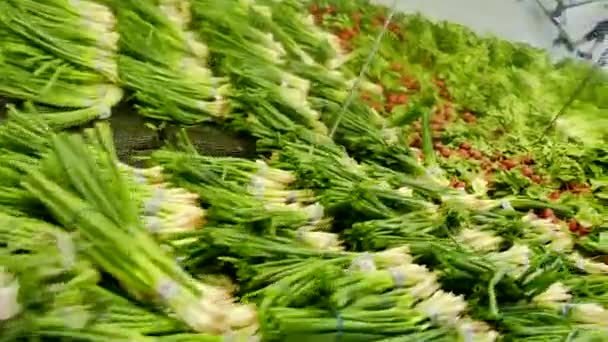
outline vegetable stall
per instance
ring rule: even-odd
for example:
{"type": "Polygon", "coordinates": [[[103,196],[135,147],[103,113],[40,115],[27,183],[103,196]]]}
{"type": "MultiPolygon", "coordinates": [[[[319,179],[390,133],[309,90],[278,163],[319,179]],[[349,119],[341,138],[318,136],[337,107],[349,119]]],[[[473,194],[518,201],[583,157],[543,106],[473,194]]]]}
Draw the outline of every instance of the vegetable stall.
{"type": "Polygon", "coordinates": [[[608,341],[608,75],[570,59],[554,64],[542,50],[492,37],[481,37],[462,26],[399,13],[363,0],[43,0],[4,0],[0,5],[0,96],[9,102],[0,128],[0,341],[386,341],[608,341]],[[123,129],[110,118],[126,105],[134,119],[158,134],[159,145],[137,162],[119,158],[121,147],[114,137],[123,129]],[[189,132],[201,126],[213,126],[248,139],[256,146],[252,158],[209,154],[189,132]],[[555,116],[586,74],[593,78],[562,115],[555,116]]]}

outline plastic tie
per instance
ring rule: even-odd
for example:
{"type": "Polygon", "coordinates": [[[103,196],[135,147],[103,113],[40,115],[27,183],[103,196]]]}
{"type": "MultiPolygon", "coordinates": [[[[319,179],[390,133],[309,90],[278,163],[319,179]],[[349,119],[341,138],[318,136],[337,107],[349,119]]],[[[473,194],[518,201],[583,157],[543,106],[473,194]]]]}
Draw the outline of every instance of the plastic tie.
{"type": "Polygon", "coordinates": [[[321,204],[317,203],[315,203],[312,208],[311,213],[311,215],[309,219],[309,223],[313,225],[317,224],[323,217],[324,215],[324,208],[321,204]]]}
{"type": "Polygon", "coordinates": [[[311,229],[309,229],[305,227],[300,227],[302,228],[297,229],[295,234],[297,239],[300,240],[302,240],[304,238],[304,234],[310,230],[311,229]]]}
{"type": "Polygon", "coordinates": [[[389,273],[390,273],[396,288],[401,288],[405,286],[405,283],[407,279],[407,275],[400,268],[396,268],[394,267],[389,269],[389,273]]]}
{"type": "Polygon", "coordinates": [[[219,93],[218,84],[217,80],[213,77],[211,77],[210,93],[210,97],[215,98],[213,99],[218,100],[222,99],[221,95],[219,93]]]}
{"type": "Polygon", "coordinates": [[[170,300],[178,295],[180,289],[177,283],[171,279],[163,279],[158,283],[156,290],[157,294],[164,300],[170,300]]]}
{"type": "Polygon", "coordinates": [[[463,338],[463,342],[474,342],[475,338],[475,332],[473,328],[470,324],[465,324],[463,328],[461,329],[461,333],[463,338]]]}
{"type": "Polygon", "coordinates": [[[144,224],[148,231],[154,234],[158,234],[161,230],[162,224],[161,219],[156,216],[145,216],[144,219],[144,224]]]}
{"type": "Polygon", "coordinates": [[[257,174],[257,176],[261,177],[265,177],[268,173],[269,168],[267,164],[262,160],[256,160],[255,162],[258,167],[257,174]]]}
{"type": "Polygon", "coordinates": [[[252,193],[256,199],[260,200],[263,199],[265,191],[265,184],[262,178],[257,176],[253,176],[251,181],[252,193]]]}
{"type": "Polygon", "coordinates": [[[339,311],[335,313],[336,321],[336,337],[335,341],[337,342],[341,341],[343,333],[344,327],[344,321],[342,316],[339,311]]]}
{"type": "Polygon", "coordinates": [[[576,261],[575,260],[575,265],[579,270],[584,271],[585,271],[585,261],[583,257],[579,255],[578,254],[576,261]]]}
{"type": "Polygon", "coordinates": [[[70,269],[74,266],[76,258],[76,249],[72,240],[70,236],[66,233],[60,233],[56,235],[56,244],[61,256],[62,260],[62,265],[64,269],[70,269]]]}
{"type": "Polygon", "coordinates": [[[110,106],[109,106],[105,104],[100,104],[98,107],[99,114],[98,115],[98,119],[103,120],[109,119],[111,116],[112,111],[110,106]]]}
{"type": "Polygon", "coordinates": [[[567,304],[563,304],[560,309],[560,314],[565,317],[569,315],[572,310],[575,306],[576,305],[569,303],[565,303],[567,304]]]}
{"type": "Polygon", "coordinates": [[[286,204],[292,204],[297,202],[298,197],[296,192],[292,191],[290,192],[289,192],[286,198],[286,204]]]}
{"type": "Polygon", "coordinates": [[[505,210],[514,210],[514,209],[510,201],[508,200],[503,200],[500,202],[500,206],[505,210]]]}
{"type": "Polygon", "coordinates": [[[133,174],[135,182],[139,184],[147,184],[148,182],[146,177],[144,174],[143,170],[139,169],[140,168],[136,168],[133,170],[133,174]]]}
{"type": "Polygon", "coordinates": [[[361,255],[353,259],[350,266],[351,270],[365,272],[372,272],[376,270],[377,269],[372,255],[366,252],[361,255]]]}
{"type": "Polygon", "coordinates": [[[156,216],[159,212],[164,201],[164,190],[160,188],[156,188],[154,195],[150,199],[145,202],[144,207],[144,215],[149,216],[156,216]]]}

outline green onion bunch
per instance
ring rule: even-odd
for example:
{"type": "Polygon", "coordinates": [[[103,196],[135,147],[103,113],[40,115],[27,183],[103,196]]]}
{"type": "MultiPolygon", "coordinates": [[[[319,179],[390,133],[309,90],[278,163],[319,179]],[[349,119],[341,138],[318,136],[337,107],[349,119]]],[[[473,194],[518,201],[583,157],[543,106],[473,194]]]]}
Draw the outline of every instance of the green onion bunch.
{"type": "Polygon", "coordinates": [[[130,339],[145,340],[142,335],[132,330],[106,326],[97,322],[97,316],[103,312],[101,308],[102,299],[95,295],[101,277],[93,265],[82,257],[79,242],[79,237],[60,228],[39,220],[0,214],[1,229],[0,240],[3,245],[0,249],[0,300],[3,304],[0,310],[0,327],[3,339],[12,340],[29,337],[58,338],[64,336],[82,338],[88,341],[105,341],[110,340],[125,341],[130,339]]]}
{"type": "Polygon", "coordinates": [[[157,303],[174,314],[195,331],[218,334],[249,327],[255,330],[256,316],[252,308],[234,303],[228,294],[193,278],[176,265],[174,260],[159,245],[148,232],[139,216],[138,201],[130,192],[127,182],[118,169],[108,125],[97,125],[95,129],[85,131],[86,140],[79,136],[61,134],[52,137],[49,150],[39,164],[30,168],[22,183],[23,187],[40,202],[60,225],[81,237],[86,248],[82,253],[104,271],[112,275],[132,297],[157,303]]]}
{"type": "Polygon", "coordinates": [[[265,318],[262,329],[272,341],[299,336],[312,336],[326,340],[333,338],[362,341],[423,340],[467,338],[477,341],[494,341],[499,335],[486,324],[471,319],[465,315],[466,303],[461,297],[442,291],[437,281],[438,277],[423,266],[414,264],[407,245],[374,253],[365,253],[349,257],[350,265],[347,270],[342,269],[344,262],[331,264],[332,260],[310,262],[310,270],[316,272],[316,284],[329,295],[329,300],[320,307],[300,307],[290,298],[293,293],[284,291],[308,284],[305,270],[301,270],[298,278],[288,275],[271,287],[277,295],[283,291],[284,300],[270,297],[261,306],[265,318]],[[299,281],[303,284],[289,283],[299,281]]]}
{"type": "Polygon", "coordinates": [[[113,7],[117,13],[121,55],[118,63],[121,83],[127,88],[134,91],[140,113],[151,118],[176,121],[185,124],[193,124],[205,121],[221,121],[227,117],[231,110],[229,99],[232,92],[225,78],[215,77],[207,65],[208,51],[207,47],[189,27],[191,20],[189,2],[128,0],[113,3],[113,7]]]}
{"type": "Polygon", "coordinates": [[[3,76],[0,85],[0,93],[8,98],[33,102],[37,110],[26,110],[41,115],[51,124],[60,127],[77,126],[98,118],[108,118],[111,114],[111,109],[123,98],[123,91],[114,84],[117,80],[117,50],[118,34],[114,31],[115,19],[110,10],[105,6],[92,1],[71,2],[66,0],[58,0],[42,3],[28,0],[3,2],[0,17],[0,31],[5,39],[0,55],[0,65],[3,76]]]}
{"type": "Polygon", "coordinates": [[[255,20],[260,26],[268,28],[281,43],[289,54],[306,64],[311,65],[317,63],[328,67],[332,69],[339,67],[346,59],[342,58],[346,54],[340,45],[336,36],[317,27],[310,16],[302,15],[302,11],[307,11],[300,2],[294,1],[282,1],[278,2],[270,1],[258,1],[252,6],[252,10],[260,16],[255,20]],[[274,13],[280,13],[280,15],[271,15],[274,13]]]}
{"type": "MultiPolygon", "coordinates": [[[[321,134],[327,134],[327,128],[319,121],[320,113],[312,108],[307,99],[311,82],[289,71],[285,64],[286,51],[280,43],[276,41],[271,29],[260,23],[269,13],[259,13],[261,6],[235,0],[226,1],[204,0],[197,0],[192,3],[197,30],[207,43],[211,54],[220,73],[230,77],[232,85],[237,89],[233,94],[233,99],[242,115],[238,116],[235,124],[240,128],[249,130],[246,120],[257,120],[272,131],[293,131],[298,127],[305,127],[321,134]]],[[[253,132],[259,134],[266,130],[261,128],[253,132]]]]}
{"type": "Polygon", "coordinates": [[[270,167],[260,160],[256,162],[235,158],[222,158],[202,156],[192,152],[182,152],[165,149],[155,152],[152,156],[152,160],[162,167],[170,182],[199,195],[202,203],[206,209],[209,221],[245,224],[262,223],[263,227],[273,230],[279,227],[294,229],[306,226],[319,227],[326,224],[323,207],[316,203],[316,195],[309,189],[293,189],[290,185],[296,179],[291,173],[277,168],[270,167]]]}
{"type": "Polygon", "coordinates": [[[273,161],[278,167],[294,171],[305,186],[317,191],[321,197],[320,201],[327,210],[331,216],[340,216],[340,219],[358,221],[394,217],[406,212],[426,208],[433,204],[426,200],[413,197],[408,193],[391,186],[386,180],[369,177],[364,166],[359,164],[338,147],[332,144],[315,144],[311,145],[302,141],[291,142],[286,139],[281,144],[281,151],[277,153],[273,161]]]}
{"type": "Polygon", "coordinates": [[[186,231],[191,231],[203,227],[206,222],[206,215],[205,210],[201,208],[198,202],[198,195],[179,188],[172,187],[166,183],[162,182],[163,176],[159,167],[144,169],[136,168],[121,164],[132,192],[140,199],[140,216],[148,230],[152,233],[160,237],[186,231]]]}

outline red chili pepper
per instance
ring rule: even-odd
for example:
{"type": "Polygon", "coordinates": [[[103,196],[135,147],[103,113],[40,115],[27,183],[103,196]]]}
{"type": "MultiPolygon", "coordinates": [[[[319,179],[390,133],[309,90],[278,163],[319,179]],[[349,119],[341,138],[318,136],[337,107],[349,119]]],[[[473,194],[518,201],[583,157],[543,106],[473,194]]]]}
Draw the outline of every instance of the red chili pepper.
{"type": "Polygon", "coordinates": [[[554,201],[559,200],[561,196],[561,192],[559,191],[555,191],[553,192],[549,195],[549,199],[554,200],[554,201]]]}
{"type": "Polygon", "coordinates": [[[580,226],[579,226],[578,222],[574,219],[571,219],[568,223],[569,230],[572,232],[576,232],[578,231],[580,226]]]}
{"type": "Polygon", "coordinates": [[[464,121],[468,123],[475,123],[477,119],[476,119],[475,115],[469,112],[464,112],[462,116],[464,121]]]}
{"type": "Polygon", "coordinates": [[[578,235],[582,237],[589,235],[591,232],[591,230],[583,227],[580,227],[578,231],[578,235]]]}
{"type": "Polygon", "coordinates": [[[521,158],[521,163],[526,165],[530,165],[534,164],[534,160],[529,156],[525,156],[521,158]]]}
{"type": "Polygon", "coordinates": [[[422,145],[422,139],[420,135],[418,134],[414,134],[411,138],[409,142],[411,147],[420,148],[422,145]]]}
{"type": "Polygon", "coordinates": [[[471,150],[472,146],[468,143],[464,142],[465,143],[461,143],[459,147],[461,148],[459,149],[470,150],[471,150]]]}
{"type": "Polygon", "coordinates": [[[505,169],[510,170],[516,167],[518,163],[512,160],[508,159],[503,161],[502,160],[501,164],[505,169]]]}
{"type": "Polygon", "coordinates": [[[435,78],[433,81],[435,85],[441,88],[445,87],[445,81],[441,80],[443,79],[435,78]]]}
{"type": "Polygon", "coordinates": [[[477,160],[481,160],[483,158],[483,154],[480,151],[476,150],[471,150],[470,153],[471,157],[477,160]]]}
{"type": "Polygon", "coordinates": [[[540,217],[545,218],[551,218],[555,217],[555,212],[554,214],[553,209],[547,208],[540,214],[540,217]]]}
{"type": "Polygon", "coordinates": [[[540,184],[542,181],[542,177],[539,175],[535,175],[537,174],[533,175],[532,174],[531,180],[536,184],[540,184]]]}
{"type": "Polygon", "coordinates": [[[398,103],[401,104],[406,104],[408,101],[408,96],[404,94],[400,94],[399,96],[398,94],[398,103]]]}
{"type": "Polygon", "coordinates": [[[396,34],[399,34],[401,30],[401,28],[399,24],[395,23],[391,23],[390,25],[389,23],[388,29],[392,32],[396,34]]]}
{"type": "Polygon", "coordinates": [[[451,156],[452,152],[449,148],[445,147],[441,147],[439,150],[440,153],[443,157],[448,158],[451,156]]]}
{"type": "Polygon", "coordinates": [[[534,175],[534,171],[530,167],[526,166],[524,167],[523,167],[521,171],[524,176],[528,177],[532,177],[534,175]]]}
{"type": "Polygon", "coordinates": [[[398,100],[398,96],[399,95],[395,94],[392,93],[388,95],[388,99],[389,103],[396,103],[398,100]]]}

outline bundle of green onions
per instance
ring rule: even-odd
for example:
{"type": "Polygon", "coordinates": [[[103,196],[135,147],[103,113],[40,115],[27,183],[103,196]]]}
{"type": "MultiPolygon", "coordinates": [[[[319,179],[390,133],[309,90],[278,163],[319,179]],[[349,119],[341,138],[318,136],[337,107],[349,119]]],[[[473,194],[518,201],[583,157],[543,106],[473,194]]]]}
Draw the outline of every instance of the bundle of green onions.
{"type": "Polygon", "coordinates": [[[238,91],[234,92],[233,97],[242,111],[246,113],[245,117],[255,114],[259,121],[273,130],[284,131],[295,125],[303,126],[322,134],[327,134],[327,128],[318,121],[320,114],[310,106],[307,100],[310,85],[309,81],[287,71],[284,65],[284,47],[274,39],[273,34],[265,32],[270,29],[259,24],[259,15],[251,12],[259,11],[262,7],[235,0],[226,1],[198,0],[194,2],[193,10],[200,35],[208,42],[210,51],[218,61],[217,65],[223,74],[230,76],[233,85],[238,85],[238,91]]]}
{"type": "Polygon", "coordinates": [[[258,1],[252,7],[254,12],[258,13],[260,18],[256,19],[262,26],[267,27],[286,49],[289,54],[308,65],[318,63],[326,66],[331,69],[335,69],[342,65],[346,60],[347,55],[340,46],[338,38],[334,35],[321,29],[315,25],[311,17],[302,15],[302,11],[305,10],[300,2],[290,0],[277,2],[273,1],[258,1]]]}
{"type": "Polygon", "coordinates": [[[123,164],[119,164],[130,184],[131,191],[140,201],[141,218],[149,231],[161,238],[165,236],[177,233],[191,231],[202,227],[205,223],[205,212],[198,203],[198,195],[179,188],[172,187],[164,183],[162,169],[158,167],[144,169],[136,168],[123,164]]]}
{"type": "MultiPolygon", "coordinates": [[[[81,20],[72,18],[70,22],[64,22],[47,34],[42,30],[34,32],[30,26],[26,28],[32,32],[45,35],[50,45],[43,44],[27,33],[16,30],[20,25],[9,26],[11,21],[0,21],[0,31],[5,40],[0,55],[0,64],[3,76],[0,86],[0,94],[12,99],[31,101],[39,107],[29,106],[28,111],[41,115],[51,124],[59,127],[76,126],[98,118],[107,118],[111,113],[111,108],[121,100],[123,95],[122,90],[112,83],[116,80],[105,73],[90,66],[76,63],[58,49],[75,49],[80,45],[70,46],[70,44],[84,44],[79,41],[70,41],[60,36],[50,36],[54,34],[68,33],[75,30],[73,22],[81,20]]],[[[71,13],[69,8],[60,7],[56,4],[46,4],[39,9],[45,9],[63,18],[71,13]]],[[[104,53],[110,53],[107,61],[101,62],[105,69],[115,64],[116,47],[103,46],[104,53]]],[[[42,6],[27,0],[24,8],[14,5],[2,15],[9,15],[14,11],[25,10],[31,6],[42,6]]],[[[110,30],[111,26],[96,29],[93,25],[93,29],[103,32],[95,34],[104,36],[112,36],[112,34],[102,30],[110,30]]],[[[70,52],[68,53],[93,53],[98,47],[83,47],[92,51],[70,52]]],[[[44,24],[58,25],[56,22],[44,24]]],[[[46,16],[40,16],[50,21],[46,16]]],[[[99,18],[105,17],[100,14],[99,18]]]]}
{"type": "MultiPolygon", "coordinates": [[[[338,272],[329,268],[316,268],[317,273],[330,272],[326,275],[332,280],[324,286],[331,286],[325,290],[330,292],[329,309],[319,308],[305,308],[273,306],[267,308],[267,319],[265,335],[274,340],[307,336],[324,340],[334,338],[354,339],[359,341],[426,340],[455,338],[477,341],[494,341],[499,335],[483,322],[475,321],[463,315],[467,305],[461,297],[442,291],[437,281],[438,277],[423,266],[415,265],[406,245],[372,254],[368,253],[349,258],[351,264],[348,272],[338,272]]],[[[285,282],[291,277],[285,277],[285,282]]],[[[275,286],[281,286],[282,281],[275,286]]]]}
{"type": "Polygon", "coordinates": [[[96,298],[94,292],[99,289],[97,284],[101,277],[93,265],[81,256],[76,235],[64,231],[43,221],[0,214],[0,221],[3,227],[0,233],[0,240],[5,247],[0,248],[0,292],[0,327],[3,332],[2,337],[11,340],[29,337],[58,338],[65,336],[82,338],[89,341],[105,341],[109,339],[118,341],[143,340],[143,336],[133,330],[100,324],[96,320],[97,315],[102,314],[101,305],[103,298],[96,298]]]}
{"type": "Polygon", "coordinates": [[[25,168],[27,174],[22,183],[25,190],[42,204],[54,218],[68,231],[74,231],[82,239],[83,255],[118,280],[125,291],[135,298],[157,302],[173,313],[195,331],[219,334],[246,328],[254,330],[257,323],[254,309],[247,306],[234,304],[227,293],[194,279],[178,267],[173,260],[149,234],[139,216],[138,206],[140,201],[134,201],[126,181],[119,171],[113,149],[111,136],[106,125],[99,125],[94,129],[86,130],[87,141],[79,136],[60,135],[51,137],[50,148],[39,163],[25,168]]]}
{"type": "Polygon", "coordinates": [[[298,179],[314,190],[319,192],[320,201],[332,216],[339,216],[341,212],[348,217],[340,217],[347,220],[362,220],[383,218],[396,216],[402,213],[432,206],[430,202],[413,196],[390,185],[386,180],[369,177],[364,166],[359,164],[336,145],[322,144],[300,141],[295,142],[283,141],[281,145],[282,149],[275,156],[273,163],[278,167],[293,171],[298,175],[298,179]]]}
{"type": "Polygon", "coordinates": [[[159,164],[167,175],[169,180],[175,184],[198,194],[206,207],[209,220],[220,222],[242,223],[267,222],[271,231],[278,227],[296,229],[305,226],[322,226],[328,223],[323,217],[324,213],[323,207],[315,203],[316,197],[310,189],[291,189],[289,185],[295,181],[295,177],[289,172],[268,166],[262,161],[252,161],[236,158],[222,158],[202,156],[192,152],[182,152],[165,149],[155,152],[152,156],[152,160],[159,164]]]}
{"type": "Polygon", "coordinates": [[[164,120],[171,120],[186,124],[190,124],[225,119],[231,110],[229,100],[231,91],[226,79],[215,77],[206,65],[208,54],[206,45],[196,37],[195,33],[187,30],[190,24],[190,15],[189,2],[128,0],[114,3],[114,8],[117,12],[121,51],[122,55],[119,60],[120,81],[128,88],[134,91],[141,114],[153,118],[164,120]]]}
{"type": "Polygon", "coordinates": [[[116,19],[108,7],[92,0],[73,1],[59,0],[53,0],[41,3],[31,0],[22,1],[10,0],[2,3],[0,21],[14,33],[41,47],[58,58],[65,60],[86,70],[97,71],[111,82],[116,82],[118,78],[116,59],[116,54],[118,47],[118,34],[114,29],[116,19]]]}

